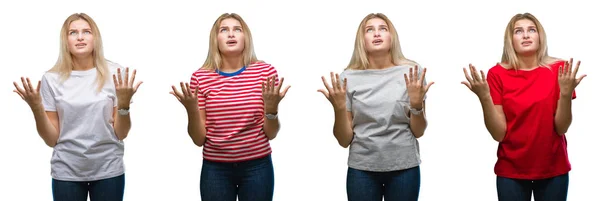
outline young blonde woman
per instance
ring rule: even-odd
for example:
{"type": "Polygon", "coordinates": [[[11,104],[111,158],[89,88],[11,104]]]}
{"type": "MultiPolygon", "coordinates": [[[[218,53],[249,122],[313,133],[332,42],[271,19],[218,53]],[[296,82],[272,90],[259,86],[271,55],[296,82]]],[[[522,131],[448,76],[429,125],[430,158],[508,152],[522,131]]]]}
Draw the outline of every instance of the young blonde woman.
{"type": "Polygon", "coordinates": [[[341,75],[331,73],[331,86],[321,77],[326,88],[319,90],[332,104],[335,115],[333,133],[340,145],[345,148],[349,147],[349,152],[347,179],[347,196],[349,201],[381,201],[383,197],[387,201],[401,200],[406,201],[418,200],[420,185],[420,163],[418,138],[424,135],[427,124],[425,116],[425,103],[426,93],[433,82],[427,83],[425,79],[425,68],[420,68],[417,63],[404,57],[401,50],[397,32],[393,24],[384,14],[368,14],[360,24],[356,36],[354,52],[349,64],[341,75]]]}
{"type": "Polygon", "coordinates": [[[571,169],[567,151],[567,143],[565,135],[572,121],[571,103],[576,97],[575,88],[586,75],[575,78],[579,67],[579,61],[574,66],[572,60],[565,61],[549,56],[546,35],[543,27],[536,17],[528,13],[514,15],[506,27],[504,39],[504,49],[501,62],[488,70],[487,78],[482,69],[479,73],[474,66],[470,65],[470,72],[463,68],[466,79],[463,83],[478,96],[483,108],[485,124],[493,139],[499,142],[495,172],[497,176],[497,193],[500,201],[531,201],[532,192],[536,201],[566,201],[569,181],[568,173],[571,169]]]}
{"type": "Polygon", "coordinates": [[[272,201],[274,189],[274,172],[271,157],[270,141],[277,136],[280,126],[278,118],[278,105],[289,88],[281,89],[283,78],[279,80],[277,70],[271,65],[257,60],[254,52],[251,32],[240,15],[227,13],[220,16],[214,23],[210,33],[209,52],[204,65],[192,74],[190,83],[180,83],[181,92],[174,85],[171,93],[185,106],[188,117],[188,134],[197,146],[203,146],[203,162],[200,181],[201,199],[207,201],[233,201],[238,200],[272,201]]]}
{"type": "Polygon", "coordinates": [[[129,108],[131,99],[141,83],[134,84],[136,70],[130,76],[128,68],[122,71],[119,65],[104,58],[100,32],[94,20],[84,13],[70,15],[65,21],[60,32],[60,51],[58,61],[42,78],[35,87],[29,78],[21,78],[21,87],[15,82],[15,91],[30,106],[35,118],[37,131],[46,144],[54,149],[51,160],[52,192],[55,201],[86,201],[89,196],[92,201],[114,201],[123,199],[125,181],[123,160],[124,148],[123,141],[127,136],[131,127],[129,108]]]}

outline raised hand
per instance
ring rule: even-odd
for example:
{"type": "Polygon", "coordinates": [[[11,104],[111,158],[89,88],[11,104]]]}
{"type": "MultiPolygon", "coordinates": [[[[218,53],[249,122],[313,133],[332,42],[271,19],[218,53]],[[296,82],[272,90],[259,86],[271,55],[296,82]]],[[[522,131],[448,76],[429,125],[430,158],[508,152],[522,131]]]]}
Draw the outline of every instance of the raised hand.
{"type": "Polygon", "coordinates": [[[267,113],[276,113],[277,111],[278,105],[283,98],[284,98],[288,90],[291,86],[287,86],[282,92],[281,90],[282,84],[283,86],[284,79],[283,77],[281,78],[278,86],[275,86],[275,80],[276,82],[275,76],[271,76],[273,77],[268,77],[266,81],[262,84],[262,93],[264,104],[266,114],[267,113]]]}
{"type": "Polygon", "coordinates": [[[570,96],[571,96],[575,88],[577,87],[584,77],[588,76],[587,75],[583,75],[578,78],[575,77],[577,73],[581,62],[579,60],[574,70],[572,68],[573,59],[571,58],[570,60],[565,62],[564,66],[560,66],[559,69],[558,75],[558,79],[561,95],[570,96]]]}
{"type": "Polygon", "coordinates": [[[130,81],[129,76],[129,70],[128,66],[125,70],[125,74],[124,81],[121,72],[121,68],[117,69],[117,75],[113,74],[113,79],[116,91],[116,95],[119,103],[119,105],[126,105],[128,106],[131,101],[132,96],[134,95],[139,87],[142,83],[143,82],[139,82],[134,85],[135,78],[136,74],[136,70],[133,70],[133,73],[130,81]]]}
{"type": "Polygon", "coordinates": [[[409,75],[405,74],[404,75],[405,82],[407,87],[407,92],[409,97],[410,107],[419,109],[423,107],[423,103],[424,97],[430,87],[435,82],[430,82],[426,85],[423,85],[427,68],[423,68],[423,72],[419,77],[418,72],[418,66],[415,66],[414,69],[412,67],[409,71],[409,75]]]}
{"type": "Polygon", "coordinates": [[[17,83],[18,82],[13,82],[14,85],[16,89],[12,91],[16,93],[32,108],[32,109],[36,107],[42,106],[42,99],[40,93],[40,85],[41,81],[38,81],[38,84],[36,88],[33,87],[29,78],[25,78],[21,77],[22,84],[23,88],[20,87],[17,83]]]}
{"type": "Polygon", "coordinates": [[[186,110],[197,110],[198,108],[198,88],[197,86],[193,92],[189,84],[190,83],[186,83],[180,82],[181,90],[181,92],[178,91],[176,87],[172,84],[172,90],[174,90],[169,93],[173,95],[185,106],[186,110]]]}
{"type": "Polygon", "coordinates": [[[331,79],[331,86],[327,83],[324,76],[322,76],[322,80],[326,90],[322,89],[317,90],[322,93],[329,101],[336,110],[342,109],[346,109],[346,93],[347,81],[346,77],[343,81],[343,86],[340,80],[339,74],[335,74],[335,77],[333,72],[330,73],[331,79]]]}
{"type": "Polygon", "coordinates": [[[467,69],[463,67],[464,74],[467,81],[460,82],[466,86],[480,98],[482,98],[490,95],[490,91],[488,83],[485,75],[483,71],[484,70],[480,70],[481,75],[477,72],[476,68],[473,65],[469,64],[470,73],[468,73],[467,69]]]}

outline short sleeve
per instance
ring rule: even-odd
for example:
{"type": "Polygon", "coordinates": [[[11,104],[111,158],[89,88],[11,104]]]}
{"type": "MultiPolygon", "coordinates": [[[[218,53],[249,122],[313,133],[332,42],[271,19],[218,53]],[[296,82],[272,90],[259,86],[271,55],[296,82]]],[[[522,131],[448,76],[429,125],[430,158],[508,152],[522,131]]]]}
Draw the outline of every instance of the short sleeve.
{"type": "Polygon", "coordinates": [[[200,88],[198,79],[194,73],[191,77],[190,82],[190,88],[192,91],[196,90],[197,87],[198,89],[198,108],[201,109],[205,109],[206,107],[206,98],[204,94],[200,88]]]}
{"type": "Polygon", "coordinates": [[[488,72],[486,80],[487,80],[492,100],[495,105],[502,105],[502,82],[497,73],[492,70],[495,68],[491,68],[488,72]]]}
{"type": "MultiPolygon", "coordinates": [[[[352,99],[351,94],[349,89],[348,91],[348,83],[346,89],[346,111],[351,112],[352,112],[352,99]]],[[[343,87],[343,80],[346,79],[346,71],[345,71],[340,74],[340,81],[341,79],[340,85],[341,83],[343,87]]],[[[349,82],[348,80],[347,83],[349,82]]]]}
{"type": "Polygon", "coordinates": [[[45,75],[44,75],[41,80],[40,93],[42,99],[42,103],[46,111],[56,111],[56,102],[54,93],[49,82],[50,82],[49,78],[45,75]]]}

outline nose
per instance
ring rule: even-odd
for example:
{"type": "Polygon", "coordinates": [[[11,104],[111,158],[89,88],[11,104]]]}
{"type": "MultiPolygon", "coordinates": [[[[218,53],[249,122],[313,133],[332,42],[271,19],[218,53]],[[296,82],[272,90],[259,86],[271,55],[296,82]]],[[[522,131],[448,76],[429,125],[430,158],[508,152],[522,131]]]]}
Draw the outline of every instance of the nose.
{"type": "Polygon", "coordinates": [[[234,36],[234,32],[233,31],[229,31],[228,34],[228,35],[229,38],[233,38],[234,36]]]}
{"type": "Polygon", "coordinates": [[[376,29],[374,32],[374,37],[380,37],[380,32],[381,34],[380,30],[376,29]]]}
{"type": "Polygon", "coordinates": [[[83,39],[83,35],[80,33],[77,34],[77,39],[78,41],[82,41],[83,39]]]}

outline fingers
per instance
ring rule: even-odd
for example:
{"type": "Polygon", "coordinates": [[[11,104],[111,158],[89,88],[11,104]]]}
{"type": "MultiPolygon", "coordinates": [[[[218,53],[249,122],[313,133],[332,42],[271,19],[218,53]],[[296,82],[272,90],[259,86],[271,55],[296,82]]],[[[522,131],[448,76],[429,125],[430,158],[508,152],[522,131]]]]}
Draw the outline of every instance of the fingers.
{"type": "Polygon", "coordinates": [[[176,87],[173,85],[172,86],[172,92],[169,93],[173,94],[178,100],[181,100],[183,97],[183,95],[177,91],[176,87]]]}
{"type": "Polygon", "coordinates": [[[115,74],[113,74],[113,78],[114,86],[117,87],[119,86],[118,83],[117,79],[115,74]]]}
{"type": "Polygon", "coordinates": [[[29,89],[26,81],[24,77],[21,77],[22,84],[24,89],[24,94],[30,91],[30,89],[29,89]]]}
{"type": "Polygon", "coordinates": [[[281,87],[283,86],[284,78],[283,76],[280,80],[280,81],[277,87],[276,86],[276,91],[279,92],[281,91],[281,87]]]}
{"type": "Polygon", "coordinates": [[[189,83],[186,82],[185,84],[187,93],[188,96],[192,96],[193,94],[190,87],[189,83]]]}
{"type": "Polygon", "coordinates": [[[583,79],[584,78],[588,75],[583,74],[585,75],[583,75],[578,78],[577,78],[576,82],[577,86],[583,79]]]}
{"type": "Polygon", "coordinates": [[[429,88],[436,82],[430,82],[426,85],[425,89],[425,93],[428,92],[429,88]]]}
{"type": "Polygon", "coordinates": [[[122,81],[121,68],[118,68],[117,71],[117,82],[120,86],[123,82],[122,81]]]}
{"type": "Polygon", "coordinates": [[[567,72],[567,75],[571,75],[573,63],[573,58],[570,58],[569,61],[569,65],[567,70],[566,68],[567,72]]]}
{"type": "Polygon", "coordinates": [[[335,90],[339,87],[337,87],[338,84],[336,79],[335,81],[334,74],[335,73],[331,72],[330,73],[331,78],[330,78],[332,86],[332,89],[335,90]]]}
{"type": "Polygon", "coordinates": [[[575,76],[577,75],[581,61],[578,61],[576,65],[574,70],[573,71],[572,75],[575,76]]]}
{"type": "Polygon", "coordinates": [[[413,71],[413,70],[411,67],[409,70],[409,81],[408,79],[409,83],[412,83],[414,78],[413,71]]]}
{"type": "Polygon", "coordinates": [[[480,70],[481,76],[481,80],[485,82],[487,80],[485,74],[483,70],[480,70]]]}
{"type": "Polygon", "coordinates": [[[13,82],[14,85],[18,93],[19,92],[21,94],[22,94],[26,91],[24,89],[19,86],[16,82],[13,82]]]}
{"type": "Polygon", "coordinates": [[[25,99],[25,98],[23,94],[17,90],[13,90],[13,92],[17,93],[24,101],[25,99]]]}
{"type": "Polygon", "coordinates": [[[143,82],[141,81],[137,83],[134,87],[134,93],[137,92],[137,91],[139,87],[143,82]]]}
{"type": "Polygon", "coordinates": [[[188,90],[186,90],[186,88],[183,82],[180,82],[180,85],[183,96],[189,96],[189,94],[187,94],[188,90]]]}
{"type": "Polygon", "coordinates": [[[339,90],[341,90],[342,85],[339,74],[335,73],[337,74],[335,74],[336,82],[335,88],[339,90]]]}
{"type": "MultiPolygon", "coordinates": [[[[136,76],[137,70],[134,69],[132,73],[131,80],[129,83],[130,86],[132,86],[135,80],[136,76]]],[[[128,78],[127,80],[129,80],[128,78]]]]}
{"type": "Polygon", "coordinates": [[[275,88],[276,90],[275,86],[276,80],[275,76],[272,76],[270,80],[270,92],[275,92],[275,88]]]}
{"type": "Polygon", "coordinates": [[[466,85],[464,86],[468,87],[471,91],[472,89],[471,85],[467,82],[466,81],[462,81],[461,84],[466,85]]]}
{"type": "Polygon", "coordinates": [[[29,93],[33,93],[33,92],[38,90],[34,89],[29,78],[26,78],[27,84],[28,89],[29,87],[29,93]]]}
{"type": "Polygon", "coordinates": [[[469,83],[472,83],[473,81],[469,76],[467,71],[466,68],[463,68],[463,70],[465,77],[469,83]]]}
{"type": "Polygon", "coordinates": [[[427,68],[424,68],[422,73],[419,79],[419,82],[422,83],[423,83],[423,82],[425,79],[425,75],[427,71],[427,68]]]}
{"type": "Polygon", "coordinates": [[[287,92],[291,86],[287,86],[283,91],[284,92],[280,92],[280,96],[282,97],[286,97],[285,96],[287,92]]]}
{"type": "Polygon", "coordinates": [[[327,91],[331,91],[332,90],[328,83],[327,83],[325,78],[323,77],[325,76],[320,77],[322,78],[322,81],[324,85],[327,90],[327,91]]]}
{"type": "Polygon", "coordinates": [[[404,74],[404,78],[406,86],[409,86],[409,82],[410,84],[407,74],[404,74]]]}
{"type": "Polygon", "coordinates": [[[343,87],[344,91],[347,90],[347,78],[344,78],[344,82],[343,85],[344,83],[343,87]]]}
{"type": "Polygon", "coordinates": [[[40,93],[41,87],[41,80],[38,81],[37,89],[37,93],[40,93]]]}
{"type": "Polygon", "coordinates": [[[125,70],[125,77],[124,79],[127,85],[128,86],[132,86],[133,84],[134,83],[130,82],[129,77],[129,67],[126,67],[125,70]]]}
{"type": "Polygon", "coordinates": [[[476,68],[472,65],[470,64],[471,75],[474,81],[480,81],[476,68]]]}
{"type": "Polygon", "coordinates": [[[328,92],[324,91],[326,90],[320,89],[316,91],[323,93],[322,94],[328,99],[329,99],[329,95],[328,92]]]}

